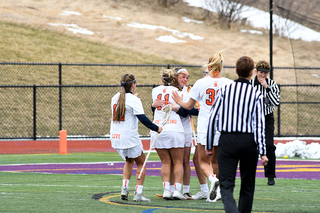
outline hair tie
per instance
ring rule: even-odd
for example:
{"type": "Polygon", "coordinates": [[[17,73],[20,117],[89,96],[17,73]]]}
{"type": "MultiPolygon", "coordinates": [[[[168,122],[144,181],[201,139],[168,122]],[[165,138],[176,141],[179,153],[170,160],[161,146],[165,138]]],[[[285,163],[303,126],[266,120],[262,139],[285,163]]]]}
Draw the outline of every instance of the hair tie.
{"type": "Polygon", "coordinates": [[[126,84],[135,83],[137,82],[135,78],[134,80],[130,81],[125,81],[121,82],[121,86],[124,86],[124,88],[126,84]]]}

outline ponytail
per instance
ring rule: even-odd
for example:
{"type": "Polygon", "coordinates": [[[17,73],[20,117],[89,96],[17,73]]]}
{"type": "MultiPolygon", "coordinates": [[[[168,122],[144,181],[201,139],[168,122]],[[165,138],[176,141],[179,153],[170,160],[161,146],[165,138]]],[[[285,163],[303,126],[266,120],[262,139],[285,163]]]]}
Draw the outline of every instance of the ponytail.
{"type": "Polygon", "coordinates": [[[126,74],[121,77],[121,82],[120,80],[121,86],[120,95],[118,101],[114,115],[113,120],[115,121],[119,121],[123,120],[125,113],[125,96],[127,92],[130,92],[132,84],[137,82],[134,76],[135,75],[127,74],[126,74]]]}

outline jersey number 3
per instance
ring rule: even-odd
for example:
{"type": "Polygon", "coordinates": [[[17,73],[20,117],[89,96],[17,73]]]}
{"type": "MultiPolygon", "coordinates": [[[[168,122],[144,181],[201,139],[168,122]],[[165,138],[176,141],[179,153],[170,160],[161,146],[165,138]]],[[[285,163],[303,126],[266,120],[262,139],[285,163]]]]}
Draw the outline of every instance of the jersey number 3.
{"type": "Polygon", "coordinates": [[[206,92],[207,95],[208,93],[208,98],[206,100],[206,104],[210,106],[213,104],[215,96],[215,90],[213,89],[207,89],[206,92]]]}

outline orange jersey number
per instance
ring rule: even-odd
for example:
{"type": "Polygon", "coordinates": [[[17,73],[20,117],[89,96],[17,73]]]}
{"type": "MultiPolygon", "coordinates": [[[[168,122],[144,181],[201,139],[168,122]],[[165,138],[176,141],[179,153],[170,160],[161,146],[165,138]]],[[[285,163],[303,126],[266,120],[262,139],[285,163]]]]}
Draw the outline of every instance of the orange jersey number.
{"type": "Polygon", "coordinates": [[[206,104],[210,106],[213,104],[215,96],[215,90],[213,89],[208,89],[206,90],[206,94],[208,94],[209,95],[207,99],[206,100],[206,104]]]}
{"type": "MultiPolygon", "coordinates": [[[[165,105],[167,105],[169,101],[169,94],[165,94],[164,98],[165,102],[165,105]]],[[[162,98],[162,94],[159,94],[157,97],[157,99],[161,100],[162,98]]],[[[161,106],[160,106],[156,109],[161,110],[161,106]]]]}
{"type": "MultiPolygon", "coordinates": [[[[115,120],[115,118],[116,108],[117,104],[114,104],[113,107],[113,120],[115,120]]],[[[124,121],[125,120],[124,116],[123,116],[120,121],[124,121]]]]}

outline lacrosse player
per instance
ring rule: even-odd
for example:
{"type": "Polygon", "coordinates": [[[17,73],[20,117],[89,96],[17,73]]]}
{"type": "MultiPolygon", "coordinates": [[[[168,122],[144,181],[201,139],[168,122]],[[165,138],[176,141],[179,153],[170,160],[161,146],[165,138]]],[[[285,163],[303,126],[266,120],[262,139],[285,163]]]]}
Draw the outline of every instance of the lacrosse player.
{"type": "MultiPolygon", "coordinates": [[[[159,156],[162,163],[161,172],[161,178],[162,176],[164,190],[163,195],[163,199],[176,199],[183,200],[187,199],[181,193],[183,169],[184,143],[185,145],[184,136],[184,129],[179,115],[172,109],[171,115],[166,125],[163,126],[163,131],[156,139],[154,146],[159,156]],[[174,184],[174,189],[172,194],[170,187],[170,182],[171,172],[173,173],[174,180],[171,180],[174,184]]],[[[154,123],[161,123],[162,118],[164,113],[159,105],[154,105],[154,103],[164,103],[166,105],[172,103],[173,108],[178,107],[171,96],[173,90],[180,94],[183,93],[177,89],[174,85],[176,80],[174,76],[174,72],[170,69],[162,71],[161,77],[163,85],[154,88],[152,91],[153,106],[156,107],[154,114],[154,123]]],[[[151,140],[152,142],[155,136],[155,132],[151,132],[151,140]]]]}
{"type": "Polygon", "coordinates": [[[138,128],[138,120],[153,131],[160,133],[162,131],[162,127],[156,125],[149,120],[145,115],[141,101],[137,96],[132,94],[136,87],[136,80],[134,76],[129,74],[126,74],[121,77],[121,91],[116,94],[112,97],[111,104],[112,118],[110,131],[112,147],[117,150],[121,157],[126,161],[123,170],[123,183],[121,193],[121,200],[128,200],[129,194],[129,183],[135,161],[137,165],[136,186],[133,201],[150,202],[150,200],[144,196],[142,192],[145,175],[144,173],[139,181],[137,178],[143,165],[145,158],[142,143],[139,137],[138,128]]]}
{"type": "Polygon", "coordinates": [[[214,202],[221,199],[218,176],[219,174],[217,159],[217,149],[219,137],[219,133],[217,133],[215,139],[217,143],[216,143],[214,147],[212,156],[207,156],[205,148],[207,140],[207,129],[209,118],[208,116],[213,104],[215,96],[223,85],[231,84],[233,81],[227,78],[222,77],[220,73],[223,67],[223,56],[221,51],[209,58],[209,63],[203,66],[209,72],[209,76],[203,78],[196,81],[189,94],[190,98],[188,102],[184,102],[181,96],[177,93],[173,91],[173,99],[182,107],[190,110],[199,100],[200,109],[198,117],[197,136],[199,160],[202,171],[205,176],[209,179],[210,183],[210,189],[208,193],[202,190],[193,197],[193,199],[202,199],[206,198],[210,202],[214,202]]]}

